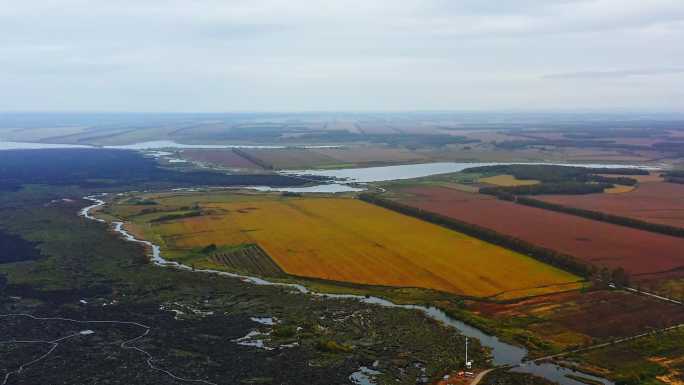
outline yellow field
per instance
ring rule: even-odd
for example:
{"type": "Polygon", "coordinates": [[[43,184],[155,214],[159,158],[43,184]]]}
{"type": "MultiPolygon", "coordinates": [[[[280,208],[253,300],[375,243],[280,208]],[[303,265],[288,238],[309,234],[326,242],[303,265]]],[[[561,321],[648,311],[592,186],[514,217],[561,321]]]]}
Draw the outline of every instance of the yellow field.
{"type": "Polygon", "coordinates": [[[636,186],[616,185],[613,187],[604,189],[604,193],[613,194],[617,194],[630,192],[634,190],[636,186]]]}
{"type": "MultiPolygon", "coordinates": [[[[289,198],[256,196],[251,199],[241,196],[233,201],[208,197],[198,201],[202,210],[212,214],[152,224],[148,222],[135,221],[147,237],[161,243],[162,249],[176,255],[179,250],[203,247],[213,243],[220,246],[257,242],[283,270],[292,275],[365,284],[428,288],[465,295],[518,297],[560,290],[558,285],[579,280],[576,276],[539,262],[531,258],[447,229],[351,198],[289,198]]],[[[169,202],[161,200],[162,205],[169,206],[169,202]]],[[[563,286],[562,290],[567,290],[572,284],[563,286]]]]}
{"type": "Polygon", "coordinates": [[[490,177],[480,178],[477,182],[483,183],[490,184],[498,186],[504,186],[506,187],[515,186],[534,185],[540,182],[536,180],[526,180],[516,179],[513,175],[503,174],[501,175],[492,176],[490,177]]]}

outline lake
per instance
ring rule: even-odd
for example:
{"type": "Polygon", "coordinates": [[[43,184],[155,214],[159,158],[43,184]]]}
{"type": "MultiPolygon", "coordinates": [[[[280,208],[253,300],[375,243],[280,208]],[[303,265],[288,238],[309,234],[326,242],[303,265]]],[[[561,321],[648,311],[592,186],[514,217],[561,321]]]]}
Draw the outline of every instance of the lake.
{"type": "Polygon", "coordinates": [[[459,172],[467,168],[483,166],[518,164],[525,164],[536,165],[541,164],[596,168],[633,168],[653,170],[660,168],[651,166],[616,164],[602,164],[598,163],[584,164],[543,163],[539,162],[535,163],[508,162],[500,163],[475,163],[453,162],[434,162],[430,163],[386,166],[377,167],[355,168],[327,170],[303,170],[283,171],[284,174],[305,175],[324,176],[339,179],[345,183],[350,182],[365,183],[409,179],[424,177],[441,174],[452,173],[459,172]]]}

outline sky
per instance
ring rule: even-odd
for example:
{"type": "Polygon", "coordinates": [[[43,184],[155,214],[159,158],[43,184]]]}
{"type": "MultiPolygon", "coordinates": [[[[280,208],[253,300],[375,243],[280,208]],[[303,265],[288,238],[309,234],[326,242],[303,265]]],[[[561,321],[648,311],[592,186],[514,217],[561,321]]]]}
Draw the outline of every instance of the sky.
{"type": "Polygon", "coordinates": [[[321,111],[511,110],[577,110],[684,111],[684,1],[680,0],[208,0],[4,0],[0,9],[0,111],[124,111],[147,112],[321,111]]]}

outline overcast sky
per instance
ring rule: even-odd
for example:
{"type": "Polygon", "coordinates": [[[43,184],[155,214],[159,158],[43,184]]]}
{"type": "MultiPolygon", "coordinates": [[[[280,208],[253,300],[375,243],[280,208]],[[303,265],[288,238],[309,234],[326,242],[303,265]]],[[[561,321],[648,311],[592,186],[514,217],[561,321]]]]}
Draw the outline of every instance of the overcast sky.
{"type": "Polygon", "coordinates": [[[194,111],[411,110],[589,109],[684,110],[684,0],[244,0],[4,0],[0,7],[0,110],[194,111]]]}

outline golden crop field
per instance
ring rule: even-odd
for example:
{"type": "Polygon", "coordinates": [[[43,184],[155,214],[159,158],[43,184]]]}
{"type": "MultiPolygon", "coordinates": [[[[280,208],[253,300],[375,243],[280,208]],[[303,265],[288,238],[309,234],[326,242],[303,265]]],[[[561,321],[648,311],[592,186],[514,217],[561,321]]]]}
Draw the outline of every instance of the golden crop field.
{"type": "Polygon", "coordinates": [[[613,187],[604,189],[604,193],[613,194],[618,194],[630,192],[634,190],[636,186],[616,185],[613,187]]]}
{"type": "Polygon", "coordinates": [[[488,177],[480,178],[477,182],[508,187],[513,186],[534,185],[540,182],[536,180],[523,180],[515,178],[513,175],[504,174],[488,177]]]}
{"type": "MultiPolygon", "coordinates": [[[[161,222],[137,223],[149,237],[161,242],[162,249],[177,255],[179,250],[203,247],[211,244],[228,245],[255,243],[262,247],[285,272],[293,275],[364,284],[429,288],[463,295],[516,297],[577,288],[578,277],[528,257],[450,230],[351,198],[288,198],[272,196],[267,199],[257,196],[251,200],[241,195],[234,200],[211,198],[199,202],[200,208],[212,214],[161,222]]],[[[165,207],[170,205],[171,198],[161,202],[165,207]]],[[[182,197],[181,201],[187,204],[188,198],[182,197]]]]}

